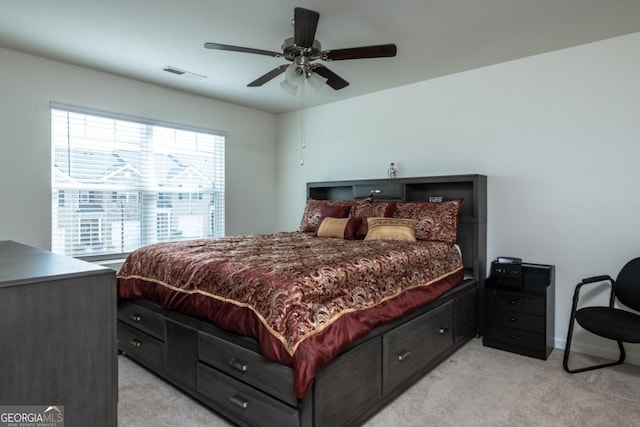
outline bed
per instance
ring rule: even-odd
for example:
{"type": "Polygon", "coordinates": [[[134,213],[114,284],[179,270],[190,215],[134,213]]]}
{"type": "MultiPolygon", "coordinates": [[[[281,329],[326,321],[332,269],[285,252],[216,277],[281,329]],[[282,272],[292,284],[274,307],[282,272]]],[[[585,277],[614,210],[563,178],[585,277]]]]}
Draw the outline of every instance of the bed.
{"type": "Polygon", "coordinates": [[[154,244],[131,253],[118,275],[118,346],[120,351],[238,425],[328,426],[360,424],[478,333],[486,252],[486,177],[479,175],[449,176],[307,183],[307,202],[299,231],[154,244]]]}

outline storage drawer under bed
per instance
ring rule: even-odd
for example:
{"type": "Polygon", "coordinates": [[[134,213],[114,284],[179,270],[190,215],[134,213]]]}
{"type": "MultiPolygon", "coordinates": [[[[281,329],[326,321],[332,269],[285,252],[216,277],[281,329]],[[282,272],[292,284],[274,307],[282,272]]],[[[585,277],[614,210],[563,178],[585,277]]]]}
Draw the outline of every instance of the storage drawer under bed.
{"type": "Polygon", "coordinates": [[[384,392],[386,393],[413,377],[422,369],[427,367],[434,358],[453,344],[453,328],[454,302],[450,301],[417,317],[411,321],[385,334],[383,338],[383,359],[384,363],[383,376],[384,392]]]}
{"type": "Polygon", "coordinates": [[[120,350],[126,353],[129,353],[136,357],[140,357],[159,367],[164,367],[164,343],[147,334],[120,321],[117,321],[117,337],[120,350]]]}
{"type": "Polygon", "coordinates": [[[286,427],[299,425],[299,411],[233,378],[198,362],[198,391],[207,398],[241,418],[247,420],[252,424],[257,425],[286,427]]]}
{"type": "Polygon", "coordinates": [[[298,401],[293,389],[293,370],[289,367],[270,360],[258,353],[215,336],[199,332],[199,360],[227,374],[256,387],[292,405],[297,405],[298,401]]]}
{"type": "Polygon", "coordinates": [[[152,336],[161,341],[165,341],[164,318],[165,317],[160,314],[134,303],[130,303],[125,301],[120,301],[118,304],[118,312],[117,316],[119,321],[123,322],[152,336]]]}

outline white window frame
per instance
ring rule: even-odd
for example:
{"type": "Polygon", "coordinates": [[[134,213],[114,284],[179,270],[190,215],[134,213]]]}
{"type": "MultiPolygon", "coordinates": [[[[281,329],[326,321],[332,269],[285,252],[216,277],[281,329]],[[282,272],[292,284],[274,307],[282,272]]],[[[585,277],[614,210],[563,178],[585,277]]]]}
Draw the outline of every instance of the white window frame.
{"type": "Polygon", "coordinates": [[[52,248],[54,252],[91,260],[122,258],[137,246],[143,246],[161,241],[224,236],[224,156],[226,133],[215,130],[130,116],[52,102],[50,106],[52,123],[52,248]],[[109,176],[75,176],[71,171],[74,164],[76,171],[90,163],[93,146],[98,150],[113,150],[103,157],[109,161],[111,154],[115,157],[125,128],[131,123],[133,128],[142,130],[138,133],[139,142],[127,134],[127,144],[137,144],[142,157],[137,157],[140,164],[125,166],[141,173],[131,182],[121,176],[119,181],[108,182],[109,176]],[[166,172],[158,172],[155,164],[161,156],[172,158],[177,166],[172,169],[176,181],[172,183],[166,172]],[[87,124],[94,120],[98,123],[113,123],[113,137],[95,142],[93,138],[106,128],[91,129],[87,124]],[[167,213],[169,220],[169,237],[158,239],[157,213],[167,213]],[[83,238],[83,220],[97,220],[97,230],[91,230],[91,247],[87,248],[83,238]],[[84,133],[81,138],[68,120],[72,114],[74,119],[86,115],[84,133]],[[120,213],[120,221],[114,215],[114,204],[120,204],[120,211],[124,212],[125,206],[133,208],[127,211],[129,217],[139,217],[139,226],[130,221],[125,224],[124,213],[120,213]],[[190,150],[181,145],[181,138],[193,138],[195,148],[190,150]],[[167,144],[167,135],[175,137],[175,152],[167,144]],[[179,222],[188,229],[185,237],[180,237],[179,222]],[[78,154],[75,144],[80,144],[89,154],[78,154]],[[171,198],[158,204],[160,193],[171,198]],[[139,229],[139,236],[132,236],[131,229],[139,229]],[[57,124],[57,120],[67,125],[66,130],[57,124]],[[202,232],[196,225],[203,218],[202,232]],[[93,242],[94,233],[101,242],[93,242]],[[82,204],[88,205],[89,209],[83,211],[82,204]],[[190,195],[183,201],[179,195],[190,195]],[[73,140],[83,138],[81,144],[73,140]],[[119,245],[115,236],[121,236],[119,245]],[[189,159],[195,159],[193,164],[189,164],[189,159]],[[159,147],[153,141],[161,141],[159,147]],[[57,161],[65,166],[59,168],[57,161]],[[216,224],[210,223],[213,217],[216,224]],[[198,150],[201,145],[205,151],[198,150]],[[213,208],[215,215],[210,215],[213,208]]]}

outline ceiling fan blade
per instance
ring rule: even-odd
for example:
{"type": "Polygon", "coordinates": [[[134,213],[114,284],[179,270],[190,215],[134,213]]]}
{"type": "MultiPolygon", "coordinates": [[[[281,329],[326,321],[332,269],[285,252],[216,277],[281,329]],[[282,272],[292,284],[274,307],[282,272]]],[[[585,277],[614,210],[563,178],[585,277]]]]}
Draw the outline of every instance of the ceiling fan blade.
{"type": "Polygon", "coordinates": [[[334,50],[328,50],[321,53],[321,59],[329,61],[344,60],[369,58],[392,57],[396,56],[397,48],[395,44],[386,44],[382,45],[378,45],[358,47],[334,50]]]}
{"type": "Polygon", "coordinates": [[[281,52],[270,51],[250,48],[214,43],[208,42],[204,44],[204,47],[208,49],[212,49],[230,51],[245,53],[249,53],[269,56],[276,57],[281,57],[283,56],[281,52]]]}
{"type": "Polygon", "coordinates": [[[339,90],[349,85],[347,81],[343,79],[335,73],[323,65],[319,64],[314,64],[312,67],[312,71],[323,77],[327,79],[326,84],[335,90],[339,90]]]}
{"type": "Polygon", "coordinates": [[[311,48],[313,45],[319,19],[319,13],[314,11],[298,7],[294,8],[294,44],[299,47],[306,48],[311,48]]]}
{"type": "Polygon", "coordinates": [[[261,86],[276,77],[284,72],[288,66],[288,64],[284,64],[279,66],[263,75],[246,86],[250,87],[257,87],[261,86]]]}

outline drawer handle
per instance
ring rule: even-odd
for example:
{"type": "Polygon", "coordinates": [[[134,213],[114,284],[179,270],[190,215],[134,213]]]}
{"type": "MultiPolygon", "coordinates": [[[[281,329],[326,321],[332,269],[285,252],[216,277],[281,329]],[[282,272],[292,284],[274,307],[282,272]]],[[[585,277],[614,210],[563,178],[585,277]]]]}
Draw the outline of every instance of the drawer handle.
{"type": "Polygon", "coordinates": [[[241,372],[246,372],[248,368],[247,364],[244,363],[235,359],[231,359],[228,364],[233,368],[241,372]]]}
{"type": "Polygon", "coordinates": [[[403,361],[407,359],[411,356],[411,352],[409,351],[404,351],[398,355],[398,360],[402,362],[403,361]]]}
{"type": "Polygon", "coordinates": [[[381,194],[382,192],[382,190],[380,189],[374,189],[370,190],[370,193],[373,194],[381,194]]]}
{"type": "Polygon", "coordinates": [[[136,322],[140,322],[142,318],[139,314],[130,314],[129,317],[132,321],[136,322]]]}
{"type": "Polygon", "coordinates": [[[444,335],[449,329],[449,327],[448,326],[444,326],[439,329],[439,334],[444,335]]]}
{"type": "Polygon", "coordinates": [[[511,333],[510,336],[511,339],[515,339],[516,338],[516,334],[515,333],[511,333]]]}
{"type": "Polygon", "coordinates": [[[511,300],[510,303],[513,307],[514,306],[518,303],[514,300],[511,300]]]}
{"type": "Polygon", "coordinates": [[[515,322],[516,321],[516,317],[514,316],[513,315],[510,319],[511,322],[515,322]]]}
{"type": "Polygon", "coordinates": [[[133,339],[129,341],[130,344],[135,347],[141,347],[142,343],[142,342],[137,339],[133,339]]]}
{"type": "Polygon", "coordinates": [[[230,402],[238,406],[243,409],[246,409],[248,406],[248,401],[236,395],[231,395],[229,398],[230,402]]]}

